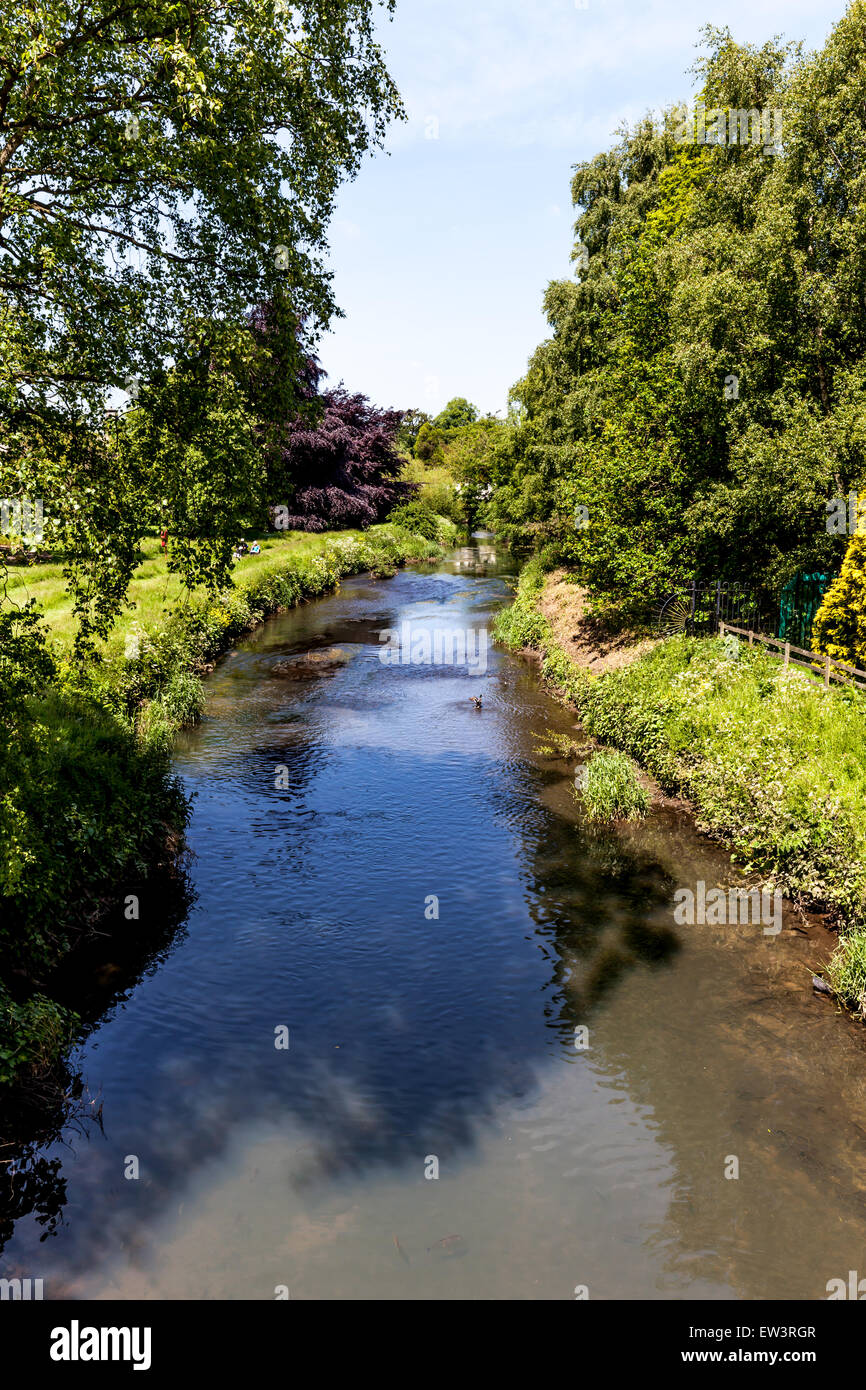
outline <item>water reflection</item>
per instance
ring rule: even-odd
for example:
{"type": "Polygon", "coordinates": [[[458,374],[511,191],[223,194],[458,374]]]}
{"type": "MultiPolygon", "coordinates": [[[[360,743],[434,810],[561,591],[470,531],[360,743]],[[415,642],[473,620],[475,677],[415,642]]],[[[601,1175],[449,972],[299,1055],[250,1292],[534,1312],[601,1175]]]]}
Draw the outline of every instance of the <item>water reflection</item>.
{"type": "Polygon", "coordinates": [[[31,1159],[43,1165],[42,1204],[20,1195],[7,1216],[9,1266],[45,1276],[47,1296],[271,1297],[273,1283],[289,1282],[299,1297],[569,1297],[575,1282],[590,1282],[593,1296],[817,1296],[850,1242],[866,1235],[853,1162],[866,1122],[862,1036],[810,999],[803,967],[814,945],[787,929],[772,944],[745,929],[674,928],[670,902],[676,884],[730,873],[726,860],[668,809],[619,834],[582,825],[568,763],[535,753],[538,733],[571,733],[574,717],[550,701],[526,665],[495,651],[482,678],[461,668],[382,664],[378,634],[405,621],[478,627],[507,596],[511,564],[493,545],[477,545],[436,568],[348,582],[339,594],[273,620],[222,662],[209,682],[206,719],[178,743],[177,766],[195,800],[192,876],[197,897],[182,933],[166,914],[166,948],[147,963],[112,961],[120,973],[83,986],[92,1026],[76,1065],[87,1097],[100,1097],[102,1126],[62,1148],[47,1131],[31,1159]],[[723,1161],[732,1151],[742,1159],[738,1183],[724,1180],[723,1161]],[[813,1231],[808,1253],[794,1254],[793,1231],[813,1231]],[[141,1180],[123,1178],[128,1155],[140,1158],[141,1180]],[[289,1050],[273,1046],[279,1027],[289,1028],[289,1050]],[[587,1050],[575,1049],[575,1029],[588,1028],[587,1050]],[[58,1234],[37,1247],[52,1219],[58,1234]],[[441,1177],[424,1177],[432,1155],[441,1177]]]}

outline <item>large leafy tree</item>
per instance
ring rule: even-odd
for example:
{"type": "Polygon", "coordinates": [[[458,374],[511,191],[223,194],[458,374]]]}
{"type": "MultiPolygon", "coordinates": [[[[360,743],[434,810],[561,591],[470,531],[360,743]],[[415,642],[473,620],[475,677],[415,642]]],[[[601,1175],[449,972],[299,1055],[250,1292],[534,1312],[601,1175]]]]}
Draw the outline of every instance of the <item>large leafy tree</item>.
{"type": "MultiPolygon", "coordinates": [[[[309,343],[336,310],[323,262],[328,224],[340,180],[354,175],[366,150],[377,145],[401,105],[374,37],[374,0],[153,0],[32,0],[8,8],[0,19],[0,427],[0,494],[42,497],[70,552],[70,577],[84,622],[102,631],[122,598],[130,557],[152,513],[141,497],[149,478],[138,451],[126,452],[121,431],[104,424],[113,391],[126,390],[141,411],[159,399],[166,372],[176,369],[213,399],[216,385],[188,367],[201,354],[243,373],[263,346],[248,315],[254,304],[280,305],[283,403],[309,343]],[[298,340],[296,323],[303,322],[307,343],[298,340]]],[[[211,511],[220,512],[222,488],[236,489],[229,465],[197,472],[194,489],[208,488],[211,511]]],[[[227,378],[221,375],[214,424],[224,449],[239,422],[226,426],[227,378]]],[[[206,553],[190,549],[190,579],[208,577],[206,553]]]]}
{"type": "Polygon", "coordinates": [[[707,54],[697,66],[706,107],[783,109],[782,153],[771,157],[752,145],[679,145],[680,111],[623,132],[617,146],[576,168],[572,191],[578,208],[577,279],[551,284],[544,303],[553,330],[517,386],[510,449],[501,453],[493,506],[499,525],[520,541],[552,541],[600,599],[646,604],[678,578],[739,578],[761,587],[777,587],[799,567],[836,568],[845,542],[826,533],[826,501],[859,486],[866,474],[866,344],[866,227],[864,223],[866,3],[854,0],[819,54],[805,60],[794,46],[738,46],[726,30],[707,29],[707,54]]]}
{"type": "Polygon", "coordinates": [[[457,397],[450,400],[434,419],[433,425],[447,441],[460,429],[475,422],[478,418],[478,408],[465,398],[457,397]]]}
{"type": "Polygon", "coordinates": [[[350,393],[341,386],[322,392],[316,399],[317,418],[302,412],[282,426],[280,452],[270,465],[268,485],[275,521],[280,527],[310,531],[353,527],[364,528],[383,519],[392,508],[415,493],[414,485],[399,481],[404,462],[396,444],[403,411],[378,409],[359,393],[350,393]]]}

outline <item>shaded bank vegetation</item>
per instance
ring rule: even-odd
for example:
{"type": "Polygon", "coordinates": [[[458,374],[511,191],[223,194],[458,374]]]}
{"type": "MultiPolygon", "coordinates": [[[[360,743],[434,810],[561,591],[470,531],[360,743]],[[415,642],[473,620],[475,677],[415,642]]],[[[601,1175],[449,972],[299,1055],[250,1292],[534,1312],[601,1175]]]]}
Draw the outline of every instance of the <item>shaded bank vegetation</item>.
{"type": "Polygon", "coordinates": [[[57,965],[104,927],[108,915],[115,910],[114,931],[123,935],[138,918],[138,890],[118,915],[118,885],[141,882],[171,870],[181,846],[189,808],[170,771],[171,738],[178,728],[197,719],[203,700],[200,674],[241,635],[272,613],[334,589],[343,575],[369,570],[379,575],[393,574],[399,563],[428,556],[432,544],[397,527],[376,527],[365,533],[341,533],[293,546],[289,537],[247,582],[210,596],[205,590],[140,636],[134,654],[109,653],[101,660],[83,664],[53,651],[36,612],[24,608],[3,615],[5,641],[0,647],[0,675],[6,675],[0,700],[0,975],[0,1084],[48,1076],[80,1023],[73,1009],[53,997],[49,978],[57,965]]]}

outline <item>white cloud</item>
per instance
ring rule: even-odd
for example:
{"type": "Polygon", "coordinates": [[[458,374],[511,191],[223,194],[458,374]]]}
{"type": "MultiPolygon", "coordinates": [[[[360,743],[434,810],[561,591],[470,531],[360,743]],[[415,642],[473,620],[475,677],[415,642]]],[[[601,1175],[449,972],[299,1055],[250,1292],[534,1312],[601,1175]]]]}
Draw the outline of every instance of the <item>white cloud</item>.
{"type": "MultiPolygon", "coordinates": [[[[407,107],[409,122],[394,128],[387,144],[395,151],[424,137],[424,122],[436,116],[442,141],[487,140],[502,146],[535,143],[572,148],[577,135],[600,129],[609,137],[624,114],[622,93],[631,87],[628,114],[635,120],[650,106],[688,97],[694,82],[684,71],[695,57],[703,15],[666,0],[590,0],[590,9],[576,9],[573,0],[501,0],[480,9],[462,0],[402,0],[393,25],[383,27],[382,37],[392,70],[407,107]],[[685,31],[692,39],[682,64],[685,31]],[[677,86],[671,90],[672,62],[677,86]]],[[[706,16],[731,27],[738,39],[763,41],[781,29],[795,37],[815,27],[815,0],[727,0],[723,16],[706,16]]]]}

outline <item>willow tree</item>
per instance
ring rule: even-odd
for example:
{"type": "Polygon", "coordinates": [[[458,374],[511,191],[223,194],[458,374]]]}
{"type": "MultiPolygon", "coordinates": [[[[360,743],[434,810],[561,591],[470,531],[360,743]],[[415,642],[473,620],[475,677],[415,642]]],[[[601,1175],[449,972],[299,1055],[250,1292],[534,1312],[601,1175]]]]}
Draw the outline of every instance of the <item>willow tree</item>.
{"type": "Polygon", "coordinates": [[[793,44],[738,45],[727,30],[706,29],[707,52],[696,68],[705,108],[739,113],[724,142],[683,144],[681,107],[623,132],[617,144],[574,170],[577,278],[552,283],[544,300],[552,336],[539,346],[513,396],[518,405],[509,453],[503,453],[493,505],[497,528],[518,541],[551,542],[599,600],[648,607],[676,582],[690,578],[742,580],[757,588],[777,589],[800,569],[831,571],[842,561],[842,541],[826,531],[826,502],[863,487],[866,426],[866,227],[863,192],[866,164],[866,2],[853,0],[819,53],[804,57],[793,44]],[[780,149],[743,141],[739,116],[766,109],[782,111],[780,149]]]}
{"type": "MultiPolygon", "coordinates": [[[[337,310],[323,261],[329,220],[340,181],[354,176],[366,151],[381,144],[388,122],[403,112],[374,35],[375,0],[175,0],[30,0],[3,11],[0,32],[0,496],[41,498],[51,535],[63,542],[84,631],[105,631],[123,598],[139,540],[149,519],[151,469],[125,457],[118,430],[107,419],[111,406],[131,398],[142,409],[151,383],[201,350],[202,339],[212,338],[221,363],[248,365],[261,346],[251,328],[250,311],[265,301],[284,305],[283,362],[298,361],[337,310]],[[296,338],[296,323],[303,322],[307,342],[296,338]]],[[[225,466],[212,474],[210,502],[219,515],[225,466]]],[[[207,578],[208,560],[190,547],[191,574],[207,578]]],[[[291,404],[291,370],[282,378],[283,409],[291,404]]]]}

